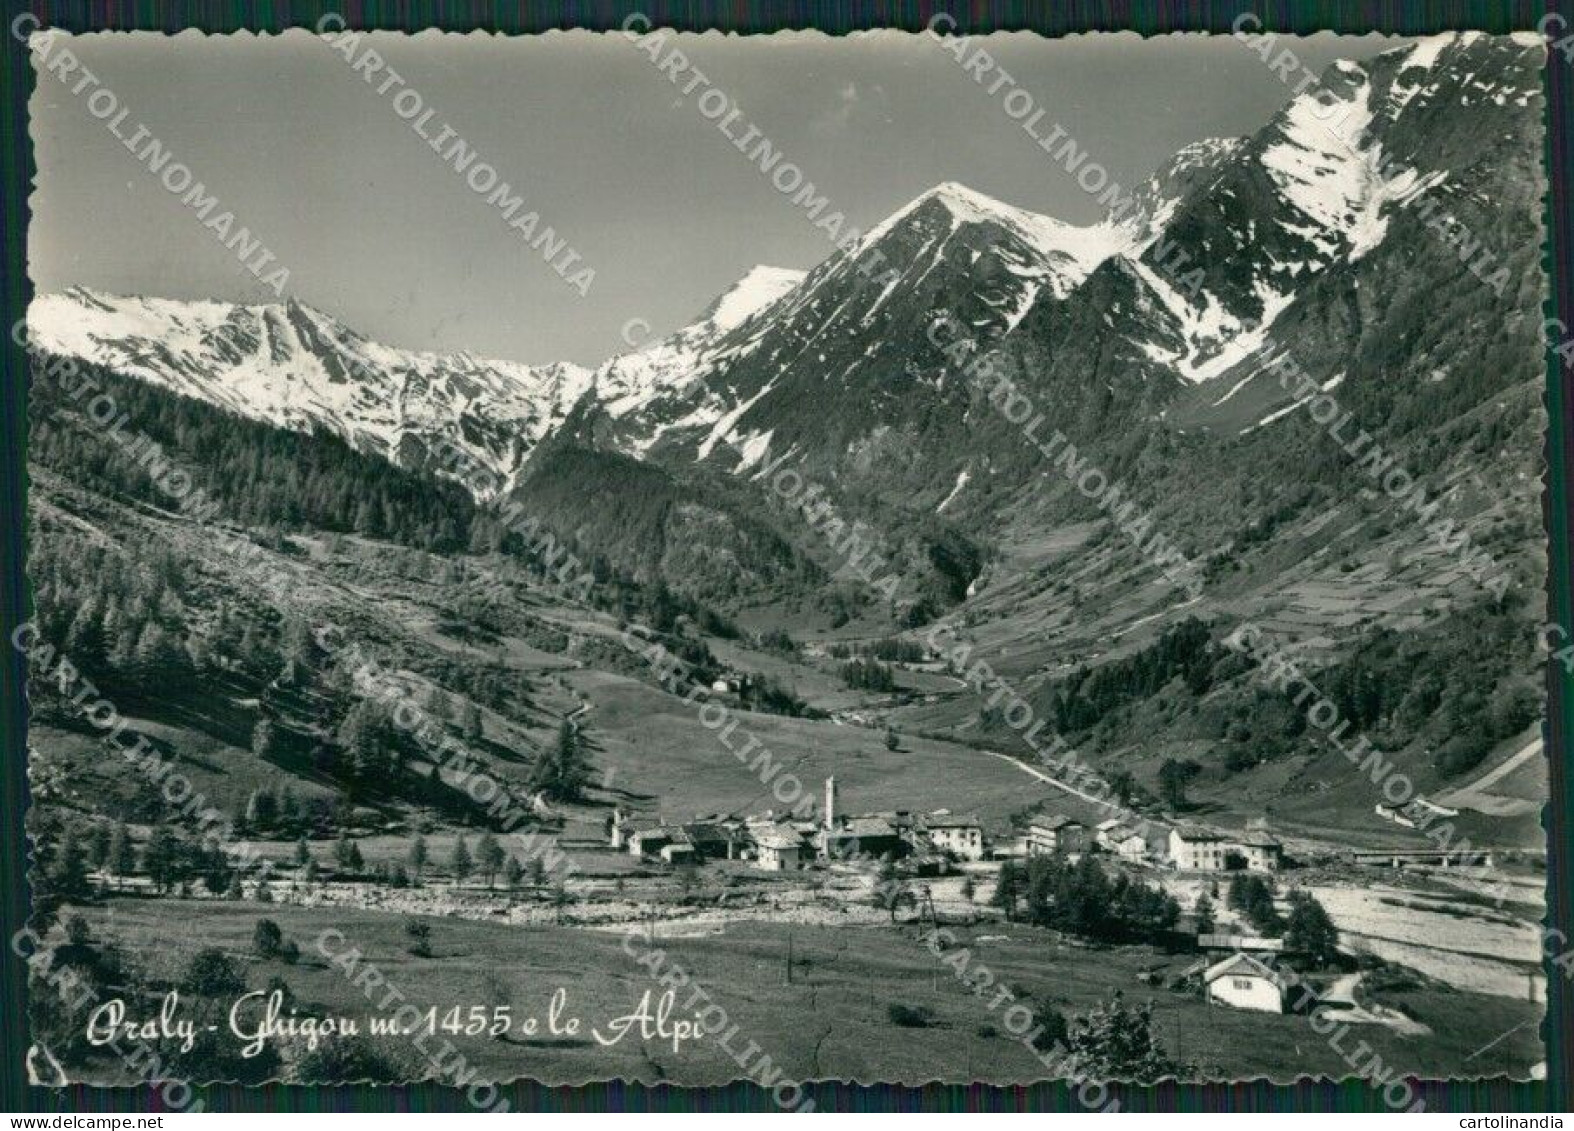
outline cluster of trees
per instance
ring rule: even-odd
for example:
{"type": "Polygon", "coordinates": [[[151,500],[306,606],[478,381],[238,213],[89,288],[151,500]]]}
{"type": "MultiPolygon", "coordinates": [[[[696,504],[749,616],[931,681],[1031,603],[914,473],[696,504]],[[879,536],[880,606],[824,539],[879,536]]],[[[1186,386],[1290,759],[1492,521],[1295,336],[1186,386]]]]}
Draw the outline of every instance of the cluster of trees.
{"type": "Polygon", "coordinates": [[[1328,966],[1339,958],[1339,934],[1331,918],[1321,903],[1308,892],[1297,889],[1289,893],[1288,900],[1290,910],[1286,919],[1284,935],[1287,947],[1292,951],[1306,955],[1315,966],[1328,966]]]}
{"type": "Polygon", "coordinates": [[[120,690],[142,687],[179,688],[188,686],[196,672],[220,660],[255,662],[264,648],[262,634],[231,634],[218,641],[188,634],[189,612],[182,597],[190,588],[184,565],[170,551],[135,540],[113,549],[55,522],[39,522],[29,557],[29,572],[34,588],[36,622],[43,638],[61,648],[78,669],[120,690]]]}
{"type": "MultiPolygon", "coordinates": [[[[191,476],[197,488],[220,503],[227,516],[250,527],[305,528],[351,532],[445,553],[465,549],[475,508],[470,495],[459,485],[401,469],[379,457],[358,452],[337,437],[323,432],[301,433],[276,428],[96,367],[85,367],[138,427],[164,448],[171,461],[191,476]]],[[[31,392],[36,408],[28,457],[78,481],[162,507],[171,503],[145,471],[113,445],[104,443],[92,430],[55,422],[74,412],[75,405],[58,381],[36,368],[31,392]]]]}
{"type": "Polygon", "coordinates": [[[833,658],[844,659],[856,657],[869,657],[886,662],[919,663],[926,658],[924,647],[918,642],[897,637],[886,637],[871,642],[837,643],[830,645],[828,651],[833,658]]]}
{"type": "Polygon", "coordinates": [[[1157,641],[1135,654],[1092,669],[1079,668],[1052,692],[1051,715],[1062,732],[1078,732],[1090,729],[1115,710],[1131,702],[1147,699],[1178,678],[1192,696],[1201,696],[1215,684],[1221,664],[1239,660],[1234,652],[1213,641],[1208,625],[1195,617],[1190,617],[1165,631],[1157,641]]]}
{"type": "MultiPolygon", "coordinates": [[[[473,736],[474,704],[478,703],[492,710],[510,714],[517,714],[533,705],[534,683],[527,674],[503,664],[473,657],[459,658],[434,649],[424,649],[400,656],[400,664],[472,702],[467,704],[446,693],[427,708],[434,716],[457,724],[462,734],[473,736]]],[[[474,735],[469,741],[477,741],[480,735],[474,735]]]]}
{"type": "MultiPolygon", "coordinates": [[[[151,826],[140,846],[126,822],[94,822],[84,826],[49,820],[35,823],[32,838],[40,908],[49,913],[65,904],[95,897],[93,873],[107,877],[110,886],[123,885],[128,877],[145,875],[159,894],[188,893],[199,883],[210,893],[238,899],[243,895],[240,873],[216,843],[192,838],[162,822],[151,826]]],[[[545,883],[544,864],[534,856],[526,865],[509,855],[496,834],[485,830],[476,837],[458,835],[442,866],[455,884],[478,876],[490,888],[500,880],[513,892],[527,882],[538,887],[545,883]]],[[[433,862],[426,836],[416,834],[403,861],[367,861],[358,841],[342,830],[332,844],[333,874],[342,879],[365,879],[395,887],[417,886],[432,874],[433,862]]],[[[293,862],[302,882],[317,883],[322,871],[306,835],[296,840],[293,862]]]]}
{"type": "Polygon", "coordinates": [[[164,823],[153,824],[139,848],[125,822],[97,822],[84,830],[67,824],[52,841],[48,834],[35,836],[35,867],[48,881],[43,887],[56,902],[85,898],[92,893],[89,871],[104,873],[116,884],[133,874],[145,874],[159,894],[188,890],[199,881],[213,894],[231,892],[240,878],[220,846],[212,841],[194,838],[164,823]]]}
{"type": "Polygon", "coordinates": [[[1066,1027],[1065,1039],[1070,1060],[1086,1078],[1094,1080],[1128,1080],[1151,1083],[1170,1077],[1186,1077],[1194,1071],[1193,1066],[1168,1052],[1160,1039],[1152,1001],[1130,1006],[1118,989],[1110,1002],[1102,1002],[1087,1013],[1074,1016],[1066,1027]]]}
{"type": "Polygon", "coordinates": [[[539,754],[532,771],[529,787],[559,801],[575,801],[581,798],[590,775],[590,767],[582,746],[582,738],[575,723],[565,719],[560,725],[558,736],[552,748],[539,754]]]}
{"type": "Polygon", "coordinates": [[[785,655],[796,655],[798,651],[798,644],[786,630],[779,628],[773,628],[755,634],[753,641],[756,648],[785,655]]]}
{"type": "Polygon", "coordinates": [[[131,874],[137,868],[139,853],[123,821],[112,825],[99,821],[84,828],[40,816],[30,817],[36,902],[48,913],[64,903],[85,898],[91,894],[90,871],[102,872],[118,878],[131,874]]]}
{"type": "Polygon", "coordinates": [[[336,730],[333,742],[321,745],[316,759],[318,769],[337,779],[363,783],[397,776],[403,771],[408,753],[404,736],[395,725],[390,707],[382,701],[365,698],[353,701],[336,730]]]}
{"type": "Polygon", "coordinates": [[[895,690],[896,686],[892,669],[887,665],[875,660],[856,659],[841,665],[840,674],[847,687],[855,689],[878,692],[889,692],[895,690]]]}
{"type": "Polygon", "coordinates": [[[1281,915],[1275,902],[1272,884],[1261,876],[1241,873],[1232,878],[1226,897],[1227,905],[1242,915],[1263,937],[1284,937],[1287,949],[1307,956],[1314,965],[1325,966],[1339,959],[1339,933],[1326,909],[1312,894],[1300,889],[1292,890],[1287,897],[1289,915],[1281,915]]]}
{"type": "Polygon", "coordinates": [[[795,717],[802,717],[811,713],[807,705],[792,689],[773,677],[755,673],[747,673],[741,682],[737,693],[742,704],[748,709],[759,712],[795,717]]]}
{"type": "Polygon", "coordinates": [[[1059,854],[1032,858],[1025,863],[1012,861],[1003,862],[991,902],[1013,919],[1019,915],[1027,921],[1093,939],[1116,941],[1151,941],[1174,928],[1179,918],[1179,904],[1159,886],[1150,886],[1120,873],[1109,875],[1092,855],[1084,855],[1074,863],[1059,854]]]}
{"type": "Polygon", "coordinates": [[[298,794],[288,782],[253,789],[233,817],[236,835],[282,838],[316,835],[331,835],[341,827],[349,825],[351,805],[346,795],[327,795],[305,796],[298,794]]]}
{"type": "Polygon", "coordinates": [[[1523,731],[1541,715],[1545,689],[1519,672],[1530,673],[1534,644],[1532,623],[1520,612],[1518,600],[1500,606],[1486,602],[1457,613],[1447,624],[1401,633],[1383,627],[1367,635],[1351,656],[1314,676],[1319,690],[1338,706],[1341,718],[1385,747],[1396,748],[1420,739],[1433,749],[1437,766],[1448,775],[1463,773],[1475,767],[1495,745],[1523,731]],[[1506,664],[1505,657],[1525,656],[1523,666],[1506,664]]]}
{"type": "MultiPolygon", "coordinates": [[[[456,838],[446,861],[446,870],[452,882],[457,884],[478,876],[490,890],[499,879],[509,891],[517,891],[526,883],[540,888],[545,882],[545,869],[541,858],[532,856],[527,866],[508,853],[496,836],[484,831],[473,844],[463,834],[456,838]]],[[[416,836],[406,856],[410,871],[417,883],[429,873],[432,864],[429,847],[424,837],[416,836]]]]}
{"type": "MultiPolygon", "coordinates": [[[[88,1014],[101,1003],[112,998],[129,979],[129,970],[123,952],[112,944],[95,939],[85,919],[75,915],[66,922],[46,961],[27,962],[27,1003],[30,1041],[48,1050],[64,1064],[80,1063],[100,1050],[88,1043],[88,1014]],[[61,986],[72,986],[72,993],[63,993],[61,986]]],[[[53,913],[45,908],[36,908],[31,927],[41,933],[52,928],[55,921],[53,913]]]]}
{"type": "Polygon", "coordinates": [[[1227,891],[1226,902],[1228,907],[1244,916],[1260,935],[1267,937],[1280,937],[1284,932],[1284,921],[1277,908],[1272,883],[1258,874],[1238,873],[1232,877],[1227,891]]]}
{"type": "MultiPolygon", "coordinates": [[[[1118,989],[1110,1000],[1097,1003],[1091,1010],[1066,1017],[1048,997],[1040,996],[1033,1001],[1032,1018],[1037,1027],[1027,1036],[1034,1048],[1047,1052],[1064,1049],[1066,1064],[1073,1065],[1081,1076],[1090,1080],[1150,1083],[1170,1077],[1188,1077],[1196,1067],[1166,1049],[1154,1018],[1154,1004],[1150,1001],[1132,1006],[1118,989]]],[[[932,1010],[892,1002],[886,1016],[899,1027],[924,1028],[935,1023],[932,1010]]],[[[997,1034],[993,1026],[980,1026],[978,1036],[992,1037],[997,1034]]]]}
{"type": "Polygon", "coordinates": [[[1157,775],[1160,794],[1171,809],[1176,811],[1186,808],[1188,804],[1186,790],[1191,781],[1201,774],[1203,767],[1194,760],[1167,758],[1161,765],[1157,775]]]}

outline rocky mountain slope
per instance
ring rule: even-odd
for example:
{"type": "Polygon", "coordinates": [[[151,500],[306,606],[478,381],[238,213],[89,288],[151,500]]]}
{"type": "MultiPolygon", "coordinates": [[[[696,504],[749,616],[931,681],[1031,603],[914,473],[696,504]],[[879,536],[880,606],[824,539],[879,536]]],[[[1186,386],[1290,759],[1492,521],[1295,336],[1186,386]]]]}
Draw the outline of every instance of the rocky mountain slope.
{"type": "MultiPolygon", "coordinates": [[[[1286,489],[1302,485],[1308,460],[1330,484],[1346,478],[1264,363],[1292,349],[1298,367],[1400,443],[1419,440],[1413,473],[1445,471],[1437,427],[1499,414],[1498,433],[1516,432],[1528,403],[1507,393],[1534,381],[1540,209],[1540,44],[1529,38],[1448,33],[1359,62],[1339,61],[1250,137],[1190,144],[1101,223],[1079,228],[993,200],[954,182],[934,187],[808,273],[757,267],[689,328],[590,370],[393,351],[298,303],[264,307],[114,298],[80,290],[39,298],[30,321],[47,351],[82,357],[278,425],[324,428],[406,467],[430,468],[450,445],[487,473],[469,485],[546,501],[579,536],[647,569],[667,551],[632,532],[668,529],[675,497],[730,525],[761,521],[813,555],[818,540],[756,486],[748,499],[735,491],[767,466],[804,469],[851,520],[888,532],[892,559],[922,573],[957,538],[981,548],[1092,512],[961,366],[985,354],[1067,441],[1145,503],[1163,502],[1198,556],[1261,516],[1273,490],[1246,490],[1242,475],[1286,489]],[[613,530],[572,500],[590,466],[636,459],[638,490],[613,530]],[[530,469],[531,453],[550,436],[554,466],[530,469]],[[1174,482],[1218,487],[1175,495],[1174,482]]],[[[1456,479],[1480,470],[1456,452],[1447,474],[1456,479]]],[[[973,579],[965,569],[945,583],[955,600],[973,579]]]]}

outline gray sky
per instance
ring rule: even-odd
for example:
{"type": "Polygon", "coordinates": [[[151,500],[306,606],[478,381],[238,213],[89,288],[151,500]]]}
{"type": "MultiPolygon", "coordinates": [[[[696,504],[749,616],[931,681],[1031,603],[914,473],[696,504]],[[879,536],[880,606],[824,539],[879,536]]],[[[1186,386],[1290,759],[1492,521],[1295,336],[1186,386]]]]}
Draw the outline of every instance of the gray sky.
{"type": "MultiPolygon", "coordinates": [[[[527,37],[377,35],[371,42],[436,112],[431,129],[448,122],[597,271],[588,299],[572,289],[396,115],[390,103],[325,46],[298,32],[279,37],[124,34],[75,37],[69,45],[131,112],[121,133],[143,123],[290,269],[289,293],[392,345],[531,361],[595,361],[622,350],[618,328],[637,315],[661,332],[685,324],[753,264],[808,268],[830,254],[829,240],[695,108],[700,88],[687,98],[625,39],[577,33],[527,37]]],[[[835,39],[812,33],[749,38],[683,35],[680,49],[743,109],[742,123],[753,122],[862,230],[937,183],[954,179],[1006,202],[1081,224],[1096,219],[1099,209],[970,76],[928,38],[891,33],[835,39]]],[[[179,298],[275,301],[208,229],[148,172],[64,84],[45,75],[30,105],[39,170],[30,233],[31,276],[40,291],[77,283],[104,290],[179,298]]],[[[1180,146],[1203,137],[1245,134],[1263,123],[1290,93],[1257,56],[1227,37],[1102,35],[1055,40],[1019,33],[987,37],[988,49],[1046,111],[1042,133],[1058,120],[1123,187],[1132,187],[1180,146]]],[[[1337,57],[1362,58],[1398,41],[1322,35],[1299,41],[1296,52],[1313,71],[1337,57]]]]}

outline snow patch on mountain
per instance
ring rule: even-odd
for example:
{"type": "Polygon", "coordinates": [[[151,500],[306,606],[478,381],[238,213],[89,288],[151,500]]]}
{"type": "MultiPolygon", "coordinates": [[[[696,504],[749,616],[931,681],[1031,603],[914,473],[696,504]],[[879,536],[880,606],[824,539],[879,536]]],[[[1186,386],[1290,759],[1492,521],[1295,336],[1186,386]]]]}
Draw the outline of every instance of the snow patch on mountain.
{"type": "Polygon", "coordinates": [[[713,304],[707,319],[713,328],[724,331],[733,329],[768,307],[804,280],[806,273],[802,271],[761,265],[752,269],[713,304]]]}
{"type": "Polygon", "coordinates": [[[1281,140],[1265,149],[1260,159],[1285,198],[1320,229],[1313,241],[1325,254],[1337,250],[1340,233],[1353,225],[1369,198],[1373,176],[1362,138],[1372,121],[1371,86],[1362,73],[1351,93],[1341,100],[1331,100],[1325,91],[1308,91],[1295,98],[1281,115],[1281,140]]]}
{"type": "Polygon", "coordinates": [[[1216,297],[1205,290],[1197,292],[1196,301],[1182,294],[1163,276],[1141,260],[1132,260],[1128,265],[1146,287],[1145,305],[1148,310],[1167,316],[1180,343],[1174,347],[1151,339],[1139,342],[1139,348],[1152,360],[1168,367],[1187,382],[1196,384],[1218,377],[1265,345],[1273,324],[1294,299],[1294,292],[1276,292],[1259,278],[1254,284],[1254,293],[1262,309],[1261,316],[1247,325],[1223,306],[1216,297]]]}

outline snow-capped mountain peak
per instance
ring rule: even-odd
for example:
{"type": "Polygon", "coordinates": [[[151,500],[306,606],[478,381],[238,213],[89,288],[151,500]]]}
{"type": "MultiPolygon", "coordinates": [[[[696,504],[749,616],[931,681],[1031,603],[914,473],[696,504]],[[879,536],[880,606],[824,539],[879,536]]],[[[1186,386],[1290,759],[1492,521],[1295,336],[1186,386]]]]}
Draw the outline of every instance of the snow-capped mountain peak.
{"type": "Polygon", "coordinates": [[[859,254],[873,247],[929,206],[943,210],[948,215],[952,233],[968,225],[991,225],[1018,239],[1045,266],[1054,268],[1044,276],[1055,295],[1063,297],[1105,260],[1123,250],[1130,241],[1121,230],[1106,222],[1080,227],[994,199],[957,181],[946,181],[926,191],[867,233],[857,246],[859,254]]]}
{"type": "Polygon", "coordinates": [[[590,371],[566,362],[543,366],[479,359],[468,353],[442,354],[396,349],[365,338],[330,315],[298,301],[258,305],[121,296],[76,287],[35,298],[28,315],[30,338],[42,350],[98,365],[287,429],[327,429],[360,449],[376,452],[403,466],[431,469],[464,481],[483,497],[507,489],[535,444],[558,423],[591,385],[590,371]]]}

